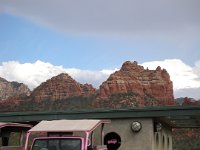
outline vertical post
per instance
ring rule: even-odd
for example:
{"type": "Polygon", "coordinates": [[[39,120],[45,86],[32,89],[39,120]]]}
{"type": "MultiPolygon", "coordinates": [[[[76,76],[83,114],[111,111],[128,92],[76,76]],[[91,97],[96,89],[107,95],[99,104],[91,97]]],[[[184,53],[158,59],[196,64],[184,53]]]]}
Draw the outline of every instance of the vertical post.
{"type": "Polygon", "coordinates": [[[102,123],[101,130],[101,145],[103,145],[103,144],[104,138],[103,140],[104,136],[104,123],[102,123]]]}
{"type": "Polygon", "coordinates": [[[88,143],[89,135],[91,133],[87,132],[86,133],[85,146],[85,150],[87,150],[88,143]]]}
{"type": "Polygon", "coordinates": [[[25,132],[22,130],[20,134],[20,146],[23,146],[24,136],[25,132]]]}
{"type": "Polygon", "coordinates": [[[30,132],[27,132],[25,145],[24,148],[24,150],[27,150],[28,146],[28,143],[30,132]]]}

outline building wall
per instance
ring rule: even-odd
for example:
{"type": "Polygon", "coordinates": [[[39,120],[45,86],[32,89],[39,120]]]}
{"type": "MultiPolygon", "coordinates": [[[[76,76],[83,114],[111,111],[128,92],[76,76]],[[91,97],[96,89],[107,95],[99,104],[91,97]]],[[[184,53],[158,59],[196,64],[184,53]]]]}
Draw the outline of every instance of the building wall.
{"type": "Polygon", "coordinates": [[[112,119],[111,122],[113,122],[109,125],[106,125],[104,129],[105,133],[105,134],[111,132],[115,132],[120,135],[121,139],[121,145],[118,150],[154,150],[154,131],[153,120],[151,119],[112,119]],[[135,133],[131,130],[131,124],[133,121],[137,121],[141,123],[142,124],[142,128],[139,132],[135,133]]]}
{"type": "MultiPolygon", "coordinates": [[[[111,120],[111,124],[106,124],[104,127],[104,138],[109,133],[114,132],[118,134],[120,136],[121,140],[121,144],[119,148],[117,149],[110,149],[113,150],[172,150],[172,133],[171,128],[165,125],[166,124],[160,124],[162,125],[159,131],[156,127],[157,122],[156,124],[153,119],[141,118],[139,119],[113,119],[111,120]],[[138,132],[134,132],[131,130],[131,126],[132,122],[140,122],[142,125],[142,129],[138,132]]],[[[95,131],[93,135],[93,142],[92,140],[93,145],[101,145],[100,132],[101,134],[101,127],[98,127],[95,131]]]]}
{"type": "Polygon", "coordinates": [[[161,131],[155,132],[154,135],[154,149],[157,150],[172,150],[172,133],[171,128],[164,126],[163,125],[161,131]]]}

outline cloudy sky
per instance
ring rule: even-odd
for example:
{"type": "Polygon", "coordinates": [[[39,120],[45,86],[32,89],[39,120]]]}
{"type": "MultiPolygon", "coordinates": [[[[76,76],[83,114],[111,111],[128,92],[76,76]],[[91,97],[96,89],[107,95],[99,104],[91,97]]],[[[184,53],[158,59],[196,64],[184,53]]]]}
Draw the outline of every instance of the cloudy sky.
{"type": "Polygon", "coordinates": [[[102,0],[16,0],[0,0],[0,76],[10,81],[14,81],[23,82],[33,89],[42,82],[62,72],[66,72],[81,83],[90,83],[97,87],[114,71],[119,69],[125,60],[136,61],[140,64],[153,70],[158,66],[167,69],[174,84],[174,91],[175,97],[193,97],[200,100],[200,8],[200,0],[102,0]]]}

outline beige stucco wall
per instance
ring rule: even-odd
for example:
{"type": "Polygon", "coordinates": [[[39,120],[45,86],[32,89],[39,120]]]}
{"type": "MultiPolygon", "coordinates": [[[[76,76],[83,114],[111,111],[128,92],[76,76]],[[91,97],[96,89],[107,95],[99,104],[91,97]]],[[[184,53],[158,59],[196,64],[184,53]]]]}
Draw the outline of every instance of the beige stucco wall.
{"type": "MultiPolygon", "coordinates": [[[[172,139],[171,132],[172,134],[171,128],[167,126],[164,124],[162,124],[162,128],[158,133],[154,128],[155,124],[153,119],[142,118],[144,119],[113,119],[111,120],[111,124],[106,124],[104,127],[104,135],[105,135],[110,132],[114,132],[118,134],[121,138],[121,145],[118,150],[172,150],[172,139]],[[131,130],[131,123],[135,121],[139,121],[142,125],[142,129],[139,132],[135,133],[131,130]]],[[[94,145],[101,145],[101,139],[99,139],[101,131],[101,127],[100,127],[95,130],[95,132],[93,136],[93,141],[94,145]]]]}
{"type": "Polygon", "coordinates": [[[153,148],[154,142],[154,132],[153,123],[152,119],[111,119],[112,123],[110,125],[106,125],[104,129],[105,129],[105,134],[109,132],[115,132],[119,134],[121,138],[121,145],[119,149],[120,150],[154,150],[154,146],[153,148]],[[141,123],[142,125],[142,129],[140,132],[136,133],[132,132],[131,128],[131,124],[133,121],[137,121],[141,123]]]}

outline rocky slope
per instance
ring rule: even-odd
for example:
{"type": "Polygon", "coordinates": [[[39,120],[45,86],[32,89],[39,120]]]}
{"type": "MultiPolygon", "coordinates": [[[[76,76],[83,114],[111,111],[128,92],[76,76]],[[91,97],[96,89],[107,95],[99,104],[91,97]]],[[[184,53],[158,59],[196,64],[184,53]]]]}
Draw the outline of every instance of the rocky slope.
{"type": "Polygon", "coordinates": [[[28,95],[26,96],[30,95],[30,91],[28,87],[22,83],[14,82],[9,82],[6,80],[0,77],[0,100],[4,100],[8,99],[12,97],[17,97],[21,95],[28,95]]]}
{"type": "Polygon", "coordinates": [[[185,97],[183,102],[182,105],[200,105],[200,100],[195,100],[191,98],[185,97]]]}
{"type": "Polygon", "coordinates": [[[80,97],[80,96],[84,97],[88,97],[94,95],[96,91],[96,89],[92,87],[93,86],[89,84],[85,84],[83,85],[77,82],[73,79],[67,74],[65,73],[63,73],[59,75],[50,79],[45,82],[44,82],[39,86],[30,94],[34,101],[39,102],[40,102],[44,100],[60,100],[69,98],[74,97],[80,97]]]}
{"type": "Polygon", "coordinates": [[[181,105],[185,106],[186,105],[200,105],[200,100],[197,100],[193,98],[185,97],[179,97],[181,98],[176,98],[175,100],[176,104],[181,106],[181,105]]]}

